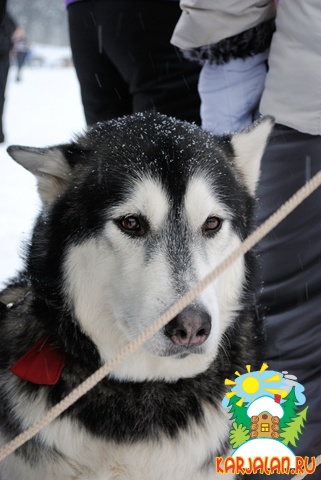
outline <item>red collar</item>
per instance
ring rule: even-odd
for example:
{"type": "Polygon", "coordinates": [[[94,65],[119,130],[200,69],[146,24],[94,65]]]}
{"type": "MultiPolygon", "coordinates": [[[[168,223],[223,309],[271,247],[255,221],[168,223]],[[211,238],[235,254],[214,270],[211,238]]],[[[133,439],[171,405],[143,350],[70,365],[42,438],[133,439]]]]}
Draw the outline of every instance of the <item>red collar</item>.
{"type": "Polygon", "coordinates": [[[54,385],[58,382],[65,364],[65,356],[63,352],[54,345],[50,337],[42,337],[38,342],[19,359],[16,362],[11,369],[12,373],[21,379],[35,384],[44,385],[54,385]]]}

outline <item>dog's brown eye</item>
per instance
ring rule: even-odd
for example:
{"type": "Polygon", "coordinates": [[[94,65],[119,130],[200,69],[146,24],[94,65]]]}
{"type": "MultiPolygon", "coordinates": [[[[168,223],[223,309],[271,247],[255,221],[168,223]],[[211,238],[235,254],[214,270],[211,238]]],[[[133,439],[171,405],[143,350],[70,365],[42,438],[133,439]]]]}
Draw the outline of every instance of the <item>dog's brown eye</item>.
{"type": "Polygon", "coordinates": [[[210,236],[212,234],[216,233],[220,228],[222,224],[222,220],[220,218],[213,216],[210,217],[209,216],[203,226],[202,230],[204,235],[210,236]]]}
{"type": "Polygon", "coordinates": [[[126,217],[121,220],[121,224],[124,229],[132,231],[136,231],[140,229],[140,223],[138,219],[134,217],[126,217]]]}
{"type": "Polygon", "coordinates": [[[146,232],[146,224],[143,219],[140,218],[132,215],[132,216],[123,217],[118,220],[117,222],[122,231],[131,235],[139,236],[143,236],[146,232]]]}

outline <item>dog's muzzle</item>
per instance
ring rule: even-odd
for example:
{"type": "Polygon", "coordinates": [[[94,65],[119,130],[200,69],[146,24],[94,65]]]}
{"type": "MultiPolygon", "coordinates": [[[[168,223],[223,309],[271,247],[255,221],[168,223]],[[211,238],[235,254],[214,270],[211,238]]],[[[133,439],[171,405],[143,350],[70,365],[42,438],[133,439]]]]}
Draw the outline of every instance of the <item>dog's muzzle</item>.
{"type": "Polygon", "coordinates": [[[211,330],[211,318],[208,313],[198,308],[192,307],[187,307],[165,326],[165,334],[172,342],[175,346],[190,347],[196,347],[202,345],[206,340],[210,334],[211,330]]]}

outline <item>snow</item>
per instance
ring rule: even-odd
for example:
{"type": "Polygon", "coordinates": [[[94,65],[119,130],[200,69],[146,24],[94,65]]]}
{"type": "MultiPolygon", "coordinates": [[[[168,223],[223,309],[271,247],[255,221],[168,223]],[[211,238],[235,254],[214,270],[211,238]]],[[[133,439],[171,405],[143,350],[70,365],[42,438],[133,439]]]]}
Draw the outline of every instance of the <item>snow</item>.
{"type": "MultiPolygon", "coordinates": [[[[0,289],[4,284],[5,280],[12,276],[22,265],[19,253],[23,252],[23,244],[27,240],[36,215],[39,210],[40,203],[36,190],[36,185],[34,177],[11,159],[6,152],[6,148],[11,144],[41,147],[68,141],[76,134],[82,131],[85,127],[85,123],[77,78],[73,68],[32,68],[25,67],[22,72],[22,82],[15,82],[15,67],[11,67],[7,83],[5,108],[3,119],[5,137],[5,143],[0,145],[0,219],[1,223],[0,234],[0,289]]],[[[54,55],[52,49],[49,54],[54,55]]]]}
{"type": "Polygon", "coordinates": [[[246,414],[250,417],[259,415],[265,411],[269,413],[273,416],[277,416],[280,418],[282,418],[284,414],[284,411],[280,404],[276,403],[271,397],[264,396],[259,398],[252,403],[249,407],[246,414]]]}
{"type": "Polygon", "coordinates": [[[31,53],[29,61],[32,63],[36,64],[38,63],[48,67],[63,66],[66,62],[70,61],[72,56],[71,51],[69,47],[60,47],[58,48],[54,46],[40,44],[38,43],[34,44],[34,42],[31,46],[31,53]]]}

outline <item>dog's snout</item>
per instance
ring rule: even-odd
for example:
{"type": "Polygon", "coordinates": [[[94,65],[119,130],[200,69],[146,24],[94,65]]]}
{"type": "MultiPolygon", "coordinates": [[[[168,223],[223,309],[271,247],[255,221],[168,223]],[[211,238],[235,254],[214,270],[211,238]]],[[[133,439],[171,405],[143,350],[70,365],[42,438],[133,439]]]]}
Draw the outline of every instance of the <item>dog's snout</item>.
{"type": "Polygon", "coordinates": [[[187,346],[198,346],[204,343],[210,334],[211,328],[211,318],[209,314],[202,310],[191,307],[186,308],[165,326],[165,335],[167,335],[175,345],[187,346]]]}

